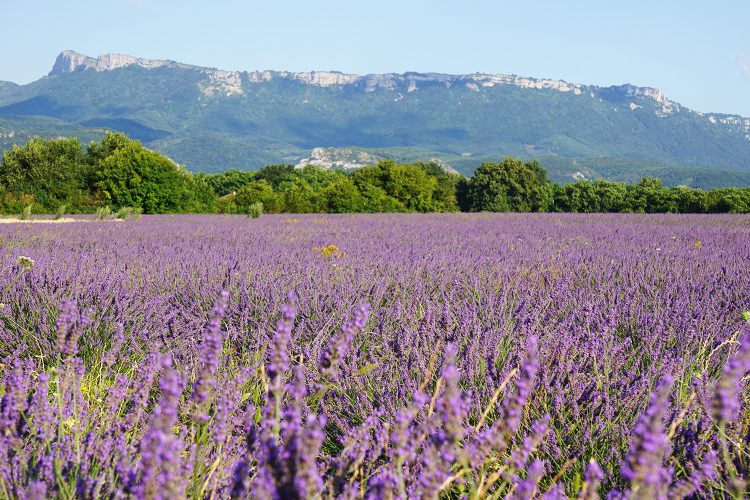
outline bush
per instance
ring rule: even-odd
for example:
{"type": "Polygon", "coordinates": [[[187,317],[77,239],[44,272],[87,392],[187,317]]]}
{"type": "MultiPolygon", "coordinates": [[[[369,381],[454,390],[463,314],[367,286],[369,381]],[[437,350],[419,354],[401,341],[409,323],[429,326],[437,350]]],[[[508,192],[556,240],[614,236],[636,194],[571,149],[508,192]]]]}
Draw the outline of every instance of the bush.
{"type": "Polygon", "coordinates": [[[23,209],[19,215],[19,219],[22,220],[27,220],[30,218],[32,211],[32,205],[28,205],[23,208],[23,209]]]}
{"type": "Polygon", "coordinates": [[[105,207],[101,207],[96,210],[96,220],[104,220],[109,216],[111,215],[112,211],[109,206],[103,206],[105,207]]]}
{"type": "Polygon", "coordinates": [[[263,202],[256,202],[248,206],[248,211],[247,213],[250,218],[258,218],[262,215],[263,211],[263,202]]]}
{"type": "Polygon", "coordinates": [[[55,212],[55,216],[54,219],[57,220],[62,219],[65,214],[67,206],[63,204],[59,205],[55,212]]]}
{"type": "Polygon", "coordinates": [[[129,218],[134,219],[139,219],[142,212],[142,209],[138,207],[122,207],[115,213],[115,218],[121,220],[125,220],[129,218]]]}

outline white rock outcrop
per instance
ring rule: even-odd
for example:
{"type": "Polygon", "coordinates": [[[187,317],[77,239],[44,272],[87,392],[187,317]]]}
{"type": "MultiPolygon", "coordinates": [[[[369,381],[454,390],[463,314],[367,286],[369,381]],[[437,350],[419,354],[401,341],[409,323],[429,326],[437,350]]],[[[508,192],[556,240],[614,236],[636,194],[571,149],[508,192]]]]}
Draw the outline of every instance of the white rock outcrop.
{"type": "Polygon", "coordinates": [[[110,71],[130,66],[136,66],[147,69],[163,67],[173,67],[194,69],[205,74],[207,78],[197,84],[205,97],[238,95],[243,93],[240,74],[241,73],[187,65],[168,60],[156,60],[139,58],[128,55],[118,54],[104,54],[95,58],[73,51],[65,50],[57,58],[49,76],[89,70],[94,70],[99,72],[110,71]]]}
{"type": "Polygon", "coordinates": [[[750,118],[746,118],[736,115],[709,115],[708,118],[709,122],[713,124],[721,124],[739,132],[743,134],[746,140],[750,141],[750,118]]]}
{"type": "Polygon", "coordinates": [[[347,149],[316,147],[312,151],[309,157],[301,159],[295,166],[298,170],[310,165],[331,170],[354,170],[369,165],[374,165],[380,158],[363,151],[355,151],[347,149]]]}
{"type": "Polygon", "coordinates": [[[178,64],[172,61],[162,60],[154,60],[138,58],[129,55],[117,54],[105,54],[95,58],[73,51],[66,50],[59,54],[49,75],[54,75],[88,70],[93,69],[97,71],[108,71],[132,65],[148,68],[154,68],[158,67],[178,64]]]}
{"type": "Polygon", "coordinates": [[[218,70],[207,71],[208,79],[198,83],[203,94],[207,97],[213,97],[219,95],[227,96],[236,95],[240,95],[244,93],[241,83],[241,77],[239,72],[235,72],[218,70]]]}

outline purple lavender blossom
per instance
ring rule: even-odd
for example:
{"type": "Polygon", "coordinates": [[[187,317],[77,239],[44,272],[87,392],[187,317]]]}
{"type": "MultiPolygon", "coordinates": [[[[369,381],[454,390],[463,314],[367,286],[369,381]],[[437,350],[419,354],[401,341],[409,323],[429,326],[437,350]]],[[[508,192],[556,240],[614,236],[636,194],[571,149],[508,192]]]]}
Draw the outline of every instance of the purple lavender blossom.
{"type": "Polygon", "coordinates": [[[255,494],[265,494],[273,498],[286,499],[309,498],[322,490],[323,483],[318,468],[317,460],[325,435],[322,430],[326,420],[309,414],[305,425],[302,418],[303,398],[307,395],[300,367],[295,367],[293,381],[288,393],[292,401],[284,412],[279,439],[275,438],[266,428],[260,447],[258,481],[253,485],[255,494]]]}
{"type": "Polygon", "coordinates": [[[539,367],[538,352],[538,340],[534,335],[527,340],[527,356],[525,361],[522,366],[519,379],[516,385],[516,391],[513,397],[507,403],[504,417],[502,421],[507,433],[514,434],[518,428],[523,414],[523,410],[527,403],[531,394],[539,367]]]}
{"type": "Polygon", "coordinates": [[[592,459],[587,466],[584,475],[584,485],[582,490],[579,495],[580,500],[594,500],[600,498],[598,491],[602,480],[604,479],[604,474],[601,468],[596,461],[592,459]]]}
{"type": "Polygon", "coordinates": [[[545,465],[543,461],[536,460],[530,464],[528,469],[526,472],[526,478],[518,483],[513,493],[508,498],[522,500],[533,498],[536,496],[539,481],[545,475],[545,465]]]}
{"type": "Polygon", "coordinates": [[[173,430],[177,423],[178,411],[178,403],[182,390],[181,382],[176,370],[172,366],[171,358],[165,357],[162,363],[165,368],[160,381],[161,398],[154,410],[149,423],[149,427],[141,445],[141,473],[139,482],[133,487],[136,497],[141,498],[174,498],[182,495],[181,478],[177,476],[176,471],[180,449],[180,444],[173,430]]]}
{"type": "Polygon", "coordinates": [[[454,344],[450,344],[446,349],[446,353],[445,366],[443,370],[442,376],[445,386],[444,392],[440,404],[443,421],[443,429],[445,430],[447,440],[455,447],[462,439],[465,431],[464,418],[464,403],[459,386],[459,373],[456,367],[456,360],[457,350],[454,344]]]}
{"type": "Polygon", "coordinates": [[[49,401],[49,385],[50,377],[46,374],[40,374],[37,380],[37,386],[32,399],[30,409],[37,439],[44,442],[49,440],[53,437],[54,429],[54,413],[49,401]]]}
{"type": "Polygon", "coordinates": [[[348,350],[351,346],[356,335],[361,331],[365,324],[371,310],[367,304],[361,304],[353,310],[352,318],[343,325],[340,334],[333,337],[328,347],[321,356],[319,362],[319,368],[324,377],[330,380],[335,379],[338,373],[338,365],[345,357],[348,350]]]}
{"type": "Polygon", "coordinates": [[[631,489],[644,498],[652,498],[665,496],[667,486],[671,483],[672,473],[663,464],[669,446],[669,442],[665,433],[663,421],[668,409],[668,398],[673,382],[672,376],[667,375],[660,383],[655,392],[651,394],[650,402],[646,410],[641,416],[634,430],[630,450],[622,467],[622,478],[630,483],[631,489]]]}
{"type": "Polygon", "coordinates": [[[121,498],[142,496],[239,497],[501,497],[513,491],[547,497],[572,496],[740,496],[740,481],[747,478],[748,418],[746,376],[747,324],[738,325],[740,312],[750,309],[750,227],[743,216],[694,216],[535,214],[321,215],[280,216],[269,214],[249,230],[246,219],[229,216],[147,216],[132,226],[79,224],[26,226],[0,225],[2,248],[19,246],[39,264],[16,281],[13,252],[6,254],[0,285],[0,490],[15,498],[34,495],[121,498]],[[662,410],[646,410],[651,384],[668,372],[680,382],[662,410]],[[219,322],[206,321],[206,290],[231,290],[232,303],[219,322]],[[322,266],[310,247],[334,242],[348,250],[336,266],[322,266]],[[607,467],[606,481],[597,469],[570,458],[594,456],[607,467]],[[279,299],[290,289],[298,294],[277,323],[279,299]],[[184,405],[169,387],[169,379],[187,382],[184,405]],[[351,304],[372,305],[363,333],[364,315],[351,304]],[[514,372],[527,342],[529,359],[514,372]],[[169,368],[162,366],[165,352],[174,360],[169,368]],[[344,328],[337,328],[332,318],[346,318],[344,328]],[[321,399],[318,384],[329,388],[321,399]],[[624,493],[606,490],[622,485],[624,493]]]}
{"type": "Polygon", "coordinates": [[[741,380],[750,370],[750,327],[744,327],[744,333],[740,339],[740,347],[734,355],[726,364],[722,375],[717,383],[712,404],[713,417],[715,421],[723,425],[733,422],[737,419],[740,408],[739,393],[742,386],[741,380]]]}
{"type": "Polygon", "coordinates": [[[270,382],[270,389],[273,394],[279,394],[283,388],[283,376],[289,368],[289,362],[288,345],[291,337],[291,333],[297,312],[296,305],[297,300],[295,294],[289,293],[286,305],[282,310],[282,316],[279,322],[274,336],[272,342],[269,361],[266,369],[270,382]]]}
{"type": "MultiPolygon", "coordinates": [[[[229,295],[227,291],[222,291],[220,298],[215,305],[209,322],[204,333],[204,343],[202,351],[202,367],[197,380],[194,384],[193,391],[193,400],[200,405],[205,402],[207,398],[218,369],[223,345],[223,339],[221,333],[221,321],[224,316],[227,307],[229,295]]],[[[208,418],[203,414],[202,419],[208,418]]]]}
{"type": "Polygon", "coordinates": [[[76,356],[78,349],[78,342],[84,330],[92,321],[89,316],[90,311],[79,311],[76,305],[72,302],[68,301],[64,301],[61,305],[61,310],[56,323],[57,345],[57,351],[63,355],[72,356],[76,356]]]}
{"type": "Polygon", "coordinates": [[[716,470],[718,463],[718,456],[715,450],[709,450],[702,459],[700,467],[694,471],[685,479],[678,482],[669,489],[669,498],[687,498],[697,493],[703,486],[716,477],[716,470]]]}

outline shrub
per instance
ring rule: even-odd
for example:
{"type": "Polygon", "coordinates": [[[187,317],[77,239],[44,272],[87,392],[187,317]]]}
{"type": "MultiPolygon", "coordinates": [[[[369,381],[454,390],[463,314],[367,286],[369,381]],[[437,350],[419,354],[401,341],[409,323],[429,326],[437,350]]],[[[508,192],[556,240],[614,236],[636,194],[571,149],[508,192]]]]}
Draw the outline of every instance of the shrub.
{"type": "Polygon", "coordinates": [[[55,212],[55,216],[54,219],[57,220],[62,219],[65,214],[67,206],[63,204],[59,205],[55,212]]]}
{"type": "Polygon", "coordinates": [[[121,220],[127,220],[128,218],[135,219],[139,219],[142,212],[142,209],[138,207],[122,207],[115,213],[115,218],[121,220]]]}
{"type": "Polygon", "coordinates": [[[26,205],[21,212],[19,216],[20,221],[21,220],[27,220],[30,218],[32,211],[32,205],[26,205]]]}
{"type": "Polygon", "coordinates": [[[247,213],[250,218],[258,218],[262,215],[263,211],[263,202],[255,202],[248,206],[248,211],[247,213]]]}
{"type": "Polygon", "coordinates": [[[96,220],[104,220],[109,216],[111,215],[112,211],[109,206],[103,206],[105,207],[101,207],[96,210],[96,220]]]}

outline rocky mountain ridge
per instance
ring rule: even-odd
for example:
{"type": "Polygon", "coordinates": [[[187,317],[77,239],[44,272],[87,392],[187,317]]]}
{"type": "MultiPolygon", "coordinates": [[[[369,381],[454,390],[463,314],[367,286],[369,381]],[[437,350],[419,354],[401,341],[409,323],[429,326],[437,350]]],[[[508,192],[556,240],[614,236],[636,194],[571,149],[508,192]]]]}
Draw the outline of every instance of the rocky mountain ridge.
{"type": "Polygon", "coordinates": [[[417,91],[424,85],[442,85],[449,88],[455,85],[463,85],[476,92],[499,85],[511,85],[526,89],[548,89],[580,95],[587,93],[592,97],[597,97],[599,92],[622,92],[624,96],[649,98],[663,105],[660,114],[669,114],[682,108],[679,104],[668,99],[660,90],[648,87],[640,87],[630,84],[607,87],[571,83],[561,80],[525,77],[516,75],[479,73],[455,75],[439,73],[419,73],[413,72],[358,75],[332,71],[291,72],[285,71],[228,71],[179,63],[174,61],[145,59],[128,55],[108,53],[95,58],[70,50],[65,50],[59,54],[48,76],[52,76],[92,69],[96,71],[109,71],[130,66],[136,66],[147,69],[166,67],[196,70],[206,75],[209,82],[200,86],[204,94],[210,96],[221,94],[227,96],[244,94],[242,86],[243,77],[249,83],[269,82],[275,79],[292,80],[305,84],[323,87],[355,85],[368,93],[380,89],[393,91],[405,89],[409,93],[417,91]]]}

